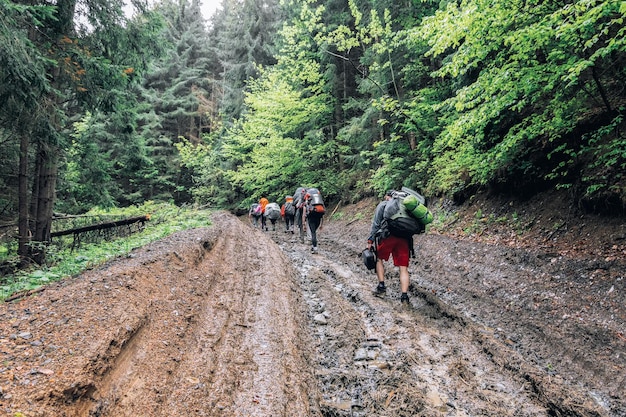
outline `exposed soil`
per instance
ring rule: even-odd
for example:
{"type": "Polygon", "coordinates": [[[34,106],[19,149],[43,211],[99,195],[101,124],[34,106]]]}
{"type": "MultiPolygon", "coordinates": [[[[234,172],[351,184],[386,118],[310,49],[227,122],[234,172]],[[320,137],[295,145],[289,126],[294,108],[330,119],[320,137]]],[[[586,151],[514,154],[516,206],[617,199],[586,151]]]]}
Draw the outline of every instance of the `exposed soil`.
{"type": "Polygon", "coordinates": [[[558,198],[521,203],[476,199],[459,210],[444,202],[437,205],[436,212],[451,211],[448,223],[415,238],[416,258],[411,261],[411,305],[400,305],[398,272],[387,264],[387,294],[382,298],[373,293],[377,278],[360,260],[376,200],[368,200],[339,209],[319,233],[320,253],[311,254],[308,246],[277,223],[277,230],[264,232],[225,212],[215,213],[212,228],[181,232],[81,276],[52,284],[37,294],[0,305],[0,411],[10,416],[169,416],[325,416],[626,416],[626,226],[623,220],[609,220],[563,211],[558,198]]]}

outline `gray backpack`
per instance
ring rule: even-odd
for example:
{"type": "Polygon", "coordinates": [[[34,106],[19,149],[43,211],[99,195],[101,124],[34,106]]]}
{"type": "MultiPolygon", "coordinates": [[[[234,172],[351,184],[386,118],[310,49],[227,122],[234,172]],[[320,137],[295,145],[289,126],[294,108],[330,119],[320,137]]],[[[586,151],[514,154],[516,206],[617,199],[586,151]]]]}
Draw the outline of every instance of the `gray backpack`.
{"type": "Polygon", "coordinates": [[[307,202],[308,206],[308,213],[316,213],[320,215],[324,214],[326,210],[325,206],[324,201],[321,194],[317,188],[309,188],[307,191],[308,198],[307,202]]]}
{"type": "Polygon", "coordinates": [[[278,204],[273,202],[266,205],[265,210],[265,217],[271,220],[278,220],[281,216],[280,208],[278,204]]]}

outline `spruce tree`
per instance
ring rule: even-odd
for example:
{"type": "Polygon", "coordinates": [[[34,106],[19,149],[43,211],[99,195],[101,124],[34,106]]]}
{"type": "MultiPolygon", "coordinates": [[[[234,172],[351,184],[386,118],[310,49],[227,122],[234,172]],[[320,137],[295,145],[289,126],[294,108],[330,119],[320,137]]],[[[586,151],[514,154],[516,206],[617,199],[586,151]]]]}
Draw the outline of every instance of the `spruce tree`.
{"type": "Polygon", "coordinates": [[[271,66],[277,62],[274,57],[277,30],[283,24],[283,13],[278,0],[224,0],[221,7],[211,19],[210,34],[210,43],[213,47],[220,65],[219,72],[220,87],[221,93],[220,108],[224,121],[227,125],[242,115],[245,86],[248,79],[258,77],[258,66],[271,66]]]}

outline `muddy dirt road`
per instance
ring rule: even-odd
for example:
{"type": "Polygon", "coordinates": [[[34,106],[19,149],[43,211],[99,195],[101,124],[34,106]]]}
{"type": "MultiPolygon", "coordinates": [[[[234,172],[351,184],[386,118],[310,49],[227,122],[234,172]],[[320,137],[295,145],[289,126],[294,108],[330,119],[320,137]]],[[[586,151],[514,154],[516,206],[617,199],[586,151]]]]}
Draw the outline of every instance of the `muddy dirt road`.
{"type": "MultiPolygon", "coordinates": [[[[571,259],[557,254],[478,243],[433,234],[416,238],[417,259],[411,263],[411,306],[400,305],[398,273],[388,266],[387,295],[381,298],[373,294],[376,278],[359,260],[370,222],[347,214],[326,224],[320,235],[320,253],[312,255],[307,244],[282,230],[263,232],[227,213],[216,213],[213,227],[179,233],[98,269],[52,285],[39,294],[0,306],[0,412],[13,416],[240,416],[387,416],[626,416],[625,264],[623,260],[571,259]]],[[[373,207],[354,207],[356,213],[373,207]]]]}

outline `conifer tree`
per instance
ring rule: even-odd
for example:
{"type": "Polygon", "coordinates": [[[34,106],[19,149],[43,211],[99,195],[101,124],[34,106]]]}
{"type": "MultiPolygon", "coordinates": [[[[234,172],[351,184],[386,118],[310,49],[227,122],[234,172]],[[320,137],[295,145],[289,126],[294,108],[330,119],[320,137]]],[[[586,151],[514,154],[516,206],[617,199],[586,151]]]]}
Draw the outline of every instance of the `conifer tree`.
{"type": "Polygon", "coordinates": [[[203,135],[209,134],[216,125],[216,114],[214,100],[214,88],[215,56],[209,46],[204,20],[201,13],[198,0],[188,1],[184,0],[179,2],[167,1],[160,3],[157,8],[167,22],[167,41],[170,46],[167,54],[154,65],[152,69],[145,77],[140,90],[137,131],[149,164],[143,164],[140,176],[133,182],[142,199],[173,199],[177,201],[188,199],[187,190],[190,186],[178,159],[178,153],[174,145],[183,137],[194,143],[199,143],[203,135]]]}
{"type": "Polygon", "coordinates": [[[240,116],[243,108],[245,86],[248,79],[258,77],[258,66],[266,66],[275,64],[275,49],[276,33],[283,21],[283,14],[278,0],[224,0],[221,7],[211,19],[210,42],[214,49],[220,65],[219,74],[221,94],[220,107],[225,123],[229,124],[240,116]]]}

